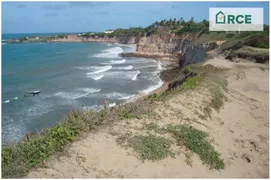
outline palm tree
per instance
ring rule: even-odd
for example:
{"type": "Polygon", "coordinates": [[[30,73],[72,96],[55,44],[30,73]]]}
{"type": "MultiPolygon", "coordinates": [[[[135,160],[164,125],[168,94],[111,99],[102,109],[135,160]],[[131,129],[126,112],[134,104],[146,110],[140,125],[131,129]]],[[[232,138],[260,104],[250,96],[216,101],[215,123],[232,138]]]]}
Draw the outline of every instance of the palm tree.
{"type": "Polygon", "coordinates": [[[174,23],[174,27],[176,24],[176,18],[174,18],[173,21],[174,23]]]}
{"type": "Polygon", "coordinates": [[[189,22],[190,24],[194,23],[194,18],[192,16],[189,22]]]}

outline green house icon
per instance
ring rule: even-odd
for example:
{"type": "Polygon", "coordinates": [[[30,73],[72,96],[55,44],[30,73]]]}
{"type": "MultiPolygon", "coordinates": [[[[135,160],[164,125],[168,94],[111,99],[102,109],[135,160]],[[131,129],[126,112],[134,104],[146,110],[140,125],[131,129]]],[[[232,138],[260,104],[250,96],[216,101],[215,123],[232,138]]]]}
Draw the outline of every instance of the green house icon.
{"type": "Polygon", "coordinates": [[[219,11],[216,15],[216,24],[225,24],[225,19],[226,21],[225,14],[221,11],[219,11]]]}

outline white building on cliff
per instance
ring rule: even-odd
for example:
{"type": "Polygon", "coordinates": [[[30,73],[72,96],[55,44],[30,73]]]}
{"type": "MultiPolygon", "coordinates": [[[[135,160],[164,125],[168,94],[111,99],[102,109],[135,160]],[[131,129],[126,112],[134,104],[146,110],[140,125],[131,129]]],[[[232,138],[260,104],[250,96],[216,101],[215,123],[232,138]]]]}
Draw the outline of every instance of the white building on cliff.
{"type": "Polygon", "coordinates": [[[103,33],[109,34],[115,32],[112,30],[108,30],[103,33]]]}

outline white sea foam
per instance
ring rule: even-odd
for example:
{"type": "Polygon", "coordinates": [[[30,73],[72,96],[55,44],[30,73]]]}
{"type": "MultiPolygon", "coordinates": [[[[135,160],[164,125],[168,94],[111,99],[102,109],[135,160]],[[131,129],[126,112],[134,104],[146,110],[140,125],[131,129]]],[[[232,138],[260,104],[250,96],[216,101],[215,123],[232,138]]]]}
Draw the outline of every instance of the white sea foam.
{"type": "Polygon", "coordinates": [[[163,81],[161,79],[158,83],[158,84],[151,86],[146,89],[139,91],[140,93],[147,94],[157,89],[163,85],[163,81]]]}
{"type": "Polygon", "coordinates": [[[74,92],[59,92],[54,94],[54,96],[57,96],[64,99],[70,99],[74,100],[79,98],[84,97],[90,94],[97,93],[95,92],[100,92],[101,90],[102,89],[88,88],[80,88],[78,89],[74,92]]]}
{"type": "Polygon", "coordinates": [[[90,72],[85,75],[89,76],[88,75],[98,74],[109,70],[113,67],[111,66],[92,66],[92,69],[95,69],[97,71],[90,72]]]}
{"type": "Polygon", "coordinates": [[[113,107],[116,106],[116,103],[111,103],[107,106],[109,107],[113,107]]]}
{"type": "Polygon", "coordinates": [[[131,95],[129,95],[118,98],[120,100],[125,100],[130,99],[135,97],[135,94],[131,95]]]}
{"type": "Polygon", "coordinates": [[[112,78],[116,79],[120,79],[135,80],[137,79],[138,74],[140,74],[140,71],[138,70],[134,71],[118,71],[106,72],[104,75],[104,77],[112,78]]]}
{"type": "Polygon", "coordinates": [[[19,97],[16,97],[12,99],[16,100],[19,99],[17,98],[19,97]]]}
{"type": "Polygon", "coordinates": [[[98,80],[102,79],[104,76],[103,74],[95,74],[91,75],[87,75],[87,77],[97,81],[98,80]]]}
{"type": "Polygon", "coordinates": [[[113,69],[122,70],[129,70],[133,69],[133,66],[131,65],[127,66],[121,67],[113,67],[113,69]]]}
{"type": "Polygon", "coordinates": [[[104,50],[100,53],[99,54],[95,54],[94,57],[105,58],[117,58],[119,53],[122,53],[123,51],[124,50],[120,47],[115,47],[113,48],[109,48],[111,49],[104,50]]]}
{"type": "Polygon", "coordinates": [[[83,67],[75,67],[76,69],[85,70],[92,70],[94,68],[90,66],[85,66],[83,67]]]}
{"type": "Polygon", "coordinates": [[[101,94],[101,96],[103,96],[105,98],[109,99],[113,99],[124,100],[132,98],[136,95],[135,94],[131,94],[116,92],[112,92],[105,94],[101,94]]]}
{"type": "Polygon", "coordinates": [[[137,72],[132,78],[133,81],[137,80],[137,77],[139,73],[140,75],[140,71],[138,69],[137,72]]]}
{"type": "Polygon", "coordinates": [[[109,62],[102,63],[100,64],[108,65],[121,64],[125,63],[126,61],[126,59],[121,59],[123,60],[112,60],[109,62]]]}
{"type": "Polygon", "coordinates": [[[112,46],[112,44],[107,44],[107,46],[112,46]]]}
{"type": "Polygon", "coordinates": [[[8,100],[4,101],[4,103],[9,103],[10,101],[11,100],[8,100]]]}
{"type": "Polygon", "coordinates": [[[74,100],[88,95],[90,93],[75,93],[61,92],[57,92],[59,93],[55,93],[54,96],[57,96],[64,99],[70,99],[74,100]]]}
{"type": "Polygon", "coordinates": [[[87,93],[94,93],[102,91],[100,90],[102,89],[88,88],[80,88],[77,90],[83,91],[87,93]]]}
{"type": "Polygon", "coordinates": [[[162,65],[160,61],[157,61],[157,70],[160,71],[162,70],[162,65]]]}

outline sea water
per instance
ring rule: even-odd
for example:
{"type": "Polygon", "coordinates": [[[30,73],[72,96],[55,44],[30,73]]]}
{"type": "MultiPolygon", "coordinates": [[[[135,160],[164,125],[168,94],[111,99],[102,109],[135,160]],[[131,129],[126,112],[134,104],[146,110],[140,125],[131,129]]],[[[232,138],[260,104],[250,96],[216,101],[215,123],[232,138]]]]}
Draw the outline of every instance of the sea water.
{"type": "MultiPolygon", "coordinates": [[[[123,58],[118,56],[119,53],[135,51],[135,46],[112,43],[98,43],[94,42],[84,43],[75,42],[71,43],[67,42],[63,43],[58,42],[50,43],[26,43],[10,44],[2,41],[2,142],[6,142],[19,140],[23,136],[28,133],[38,131],[43,128],[51,127],[57,124],[66,114],[72,110],[83,109],[99,109],[105,100],[109,101],[110,107],[134,98],[139,93],[147,93],[161,86],[163,83],[159,77],[159,73],[162,65],[158,62],[150,59],[136,58],[123,58]],[[27,93],[37,90],[41,91],[40,95],[32,96],[27,93]]],[[[2,39],[6,40],[12,37],[3,35],[2,39]]]]}

